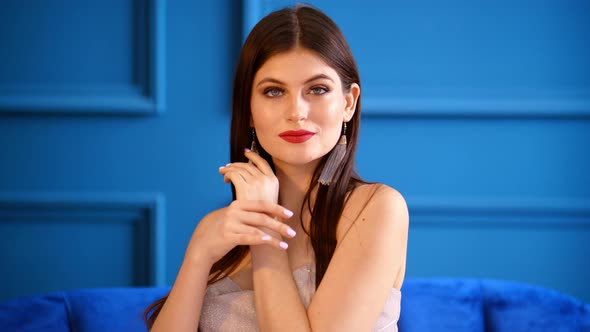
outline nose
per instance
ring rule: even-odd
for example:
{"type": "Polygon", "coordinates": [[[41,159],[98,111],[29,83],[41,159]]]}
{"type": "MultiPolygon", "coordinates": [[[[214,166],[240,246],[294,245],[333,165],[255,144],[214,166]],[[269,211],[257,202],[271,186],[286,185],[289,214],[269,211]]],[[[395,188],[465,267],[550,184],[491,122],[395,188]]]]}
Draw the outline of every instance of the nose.
{"type": "Polygon", "coordinates": [[[309,111],[309,104],[307,100],[300,95],[296,95],[291,98],[290,104],[288,110],[288,121],[298,122],[307,119],[309,111]]]}

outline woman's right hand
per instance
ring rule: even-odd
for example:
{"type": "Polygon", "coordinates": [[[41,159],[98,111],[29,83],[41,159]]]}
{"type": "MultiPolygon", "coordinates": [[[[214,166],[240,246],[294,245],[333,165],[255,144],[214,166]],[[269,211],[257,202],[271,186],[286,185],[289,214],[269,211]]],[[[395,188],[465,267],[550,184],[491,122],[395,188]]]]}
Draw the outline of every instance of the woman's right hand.
{"type": "Polygon", "coordinates": [[[229,206],[213,212],[204,217],[199,223],[192,236],[186,251],[185,258],[194,261],[199,258],[207,260],[211,265],[222,257],[237,245],[270,245],[280,250],[285,250],[285,244],[280,238],[264,232],[263,229],[268,229],[286,237],[291,238],[295,236],[295,232],[282,221],[291,217],[293,213],[281,206],[266,200],[234,200],[229,206]]]}

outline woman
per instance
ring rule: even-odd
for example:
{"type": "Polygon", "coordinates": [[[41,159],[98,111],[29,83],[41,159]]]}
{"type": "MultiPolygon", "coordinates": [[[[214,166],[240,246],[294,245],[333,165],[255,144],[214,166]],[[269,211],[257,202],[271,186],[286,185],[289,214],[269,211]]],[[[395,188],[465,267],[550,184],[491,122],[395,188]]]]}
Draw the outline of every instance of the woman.
{"type": "Polygon", "coordinates": [[[352,54],[341,32],[332,20],[316,9],[306,6],[296,6],[269,14],[255,26],[243,46],[235,75],[231,132],[231,163],[219,168],[224,180],[232,184],[234,199],[229,206],[210,213],[199,222],[187,248],[185,257],[169,295],[146,309],[147,325],[154,331],[254,331],[366,331],[371,330],[396,331],[405,263],[409,215],[403,197],[391,187],[363,182],[353,170],[360,117],[360,80],[352,54]]]}

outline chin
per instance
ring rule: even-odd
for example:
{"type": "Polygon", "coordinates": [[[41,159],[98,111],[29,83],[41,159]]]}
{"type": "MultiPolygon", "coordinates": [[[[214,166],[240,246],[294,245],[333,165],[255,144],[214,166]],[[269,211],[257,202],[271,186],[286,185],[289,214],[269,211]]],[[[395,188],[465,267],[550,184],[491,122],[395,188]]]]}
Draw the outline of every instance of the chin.
{"type": "Polygon", "coordinates": [[[286,151],[282,151],[282,152],[275,154],[270,153],[272,157],[275,164],[279,163],[297,166],[302,166],[311,163],[319,162],[320,159],[324,156],[323,154],[295,153],[289,153],[286,151]]]}

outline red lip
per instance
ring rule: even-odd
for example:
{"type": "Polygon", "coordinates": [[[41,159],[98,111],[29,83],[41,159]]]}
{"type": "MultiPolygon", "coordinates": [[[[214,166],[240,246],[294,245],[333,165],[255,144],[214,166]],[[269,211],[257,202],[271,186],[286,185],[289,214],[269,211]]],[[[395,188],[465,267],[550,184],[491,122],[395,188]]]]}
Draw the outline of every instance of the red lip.
{"type": "Polygon", "coordinates": [[[292,143],[302,143],[308,140],[316,134],[314,133],[309,131],[303,130],[289,130],[291,131],[286,131],[279,134],[279,138],[280,137],[286,141],[292,143]]]}

